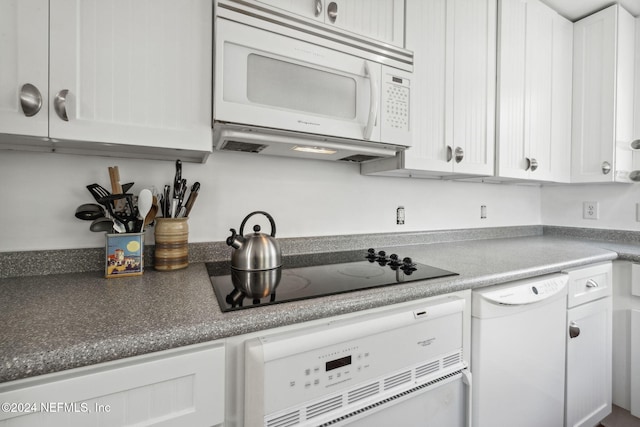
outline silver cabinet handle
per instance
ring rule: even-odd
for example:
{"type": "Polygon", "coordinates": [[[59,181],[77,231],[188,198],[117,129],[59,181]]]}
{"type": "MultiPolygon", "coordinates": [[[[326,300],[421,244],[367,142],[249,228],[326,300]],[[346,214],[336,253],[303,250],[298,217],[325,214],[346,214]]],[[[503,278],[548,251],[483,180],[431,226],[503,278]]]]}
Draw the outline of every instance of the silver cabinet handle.
{"type": "Polygon", "coordinates": [[[589,288],[595,288],[599,287],[598,283],[594,280],[592,279],[588,279],[586,283],[586,287],[589,288]]]}
{"type": "Polygon", "coordinates": [[[531,166],[531,159],[527,157],[526,159],[525,157],[526,164],[525,171],[529,170],[531,166]]]}
{"type": "Polygon", "coordinates": [[[322,2],[322,0],[316,0],[315,5],[314,15],[317,17],[321,15],[323,7],[322,2]]]}
{"type": "Polygon", "coordinates": [[[580,334],[580,329],[577,323],[573,321],[571,321],[569,327],[569,332],[570,338],[575,338],[579,336],[580,334]]]}
{"type": "Polygon", "coordinates": [[[630,147],[632,150],[636,150],[640,149],[640,139],[636,139],[630,143],[630,147]]]}
{"type": "Polygon", "coordinates": [[[609,162],[605,161],[602,164],[602,173],[605,175],[609,174],[611,171],[611,165],[609,162]]]}
{"type": "Polygon", "coordinates": [[[536,159],[534,158],[533,157],[530,161],[530,167],[532,172],[538,169],[538,163],[536,159]]]}
{"type": "Polygon", "coordinates": [[[464,150],[460,147],[456,147],[455,152],[455,159],[456,163],[459,163],[463,160],[464,156],[464,150]]]}
{"type": "Polygon", "coordinates": [[[447,153],[446,157],[447,159],[447,163],[451,162],[451,161],[453,158],[453,150],[451,146],[449,145],[447,145],[447,153]]]}
{"type": "Polygon", "coordinates": [[[66,102],[69,91],[66,89],[59,91],[56,95],[54,99],[54,108],[59,118],[65,121],[69,121],[66,108],[66,102]]]}
{"type": "Polygon", "coordinates": [[[42,106],[42,96],[40,92],[37,87],[29,83],[22,85],[19,96],[21,106],[24,113],[26,117],[31,117],[37,114],[40,110],[42,106]]]}
{"type": "Polygon", "coordinates": [[[333,24],[336,20],[338,16],[338,7],[336,3],[335,2],[331,2],[328,6],[327,11],[328,17],[333,24]]]}

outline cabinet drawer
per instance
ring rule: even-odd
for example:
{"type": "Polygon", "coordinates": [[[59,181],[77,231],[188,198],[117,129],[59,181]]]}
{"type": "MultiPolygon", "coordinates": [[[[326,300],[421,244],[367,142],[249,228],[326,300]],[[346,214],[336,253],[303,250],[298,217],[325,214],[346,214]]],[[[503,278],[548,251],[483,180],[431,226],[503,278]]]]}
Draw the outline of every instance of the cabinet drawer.
{"type": "Polygon", "coordinates": [[[611,262],[607,262],[584,267],[563,271],[569,275],[568,304],[569,308],[591,301],[608,296],[612,295],[612,267],[611,262]]]}

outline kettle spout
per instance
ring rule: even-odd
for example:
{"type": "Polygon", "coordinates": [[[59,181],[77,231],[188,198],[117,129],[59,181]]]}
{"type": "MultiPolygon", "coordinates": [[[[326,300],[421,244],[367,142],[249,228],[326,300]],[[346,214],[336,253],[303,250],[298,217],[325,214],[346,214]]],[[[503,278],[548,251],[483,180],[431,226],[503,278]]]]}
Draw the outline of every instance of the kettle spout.
{"type": "Polygon", "coordinates": [[[231,228],[230,230],[232,234],[226,239],[226,244],[234,248],[234,249],[238,249],[242,246],[243,242],[244,241],[243,236],[238,235],[235,229],[231,228]]]}

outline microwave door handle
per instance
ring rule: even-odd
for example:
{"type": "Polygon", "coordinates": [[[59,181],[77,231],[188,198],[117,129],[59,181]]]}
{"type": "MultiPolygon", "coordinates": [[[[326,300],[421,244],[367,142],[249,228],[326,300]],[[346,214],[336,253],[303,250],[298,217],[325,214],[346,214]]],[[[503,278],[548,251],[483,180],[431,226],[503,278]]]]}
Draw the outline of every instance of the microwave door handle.
{"type": "Polygon", "coordinates": [[[377,112],[379,108],[379,98],[380,96],[377,82],[374,75],[372,75],[368,61],[365,61],[365,76],[369,78],[370,82],[370,106],[368,118],[366,127],[364,129],[363,140],[370,140],[371,136],[377,117],[377,112]]]}

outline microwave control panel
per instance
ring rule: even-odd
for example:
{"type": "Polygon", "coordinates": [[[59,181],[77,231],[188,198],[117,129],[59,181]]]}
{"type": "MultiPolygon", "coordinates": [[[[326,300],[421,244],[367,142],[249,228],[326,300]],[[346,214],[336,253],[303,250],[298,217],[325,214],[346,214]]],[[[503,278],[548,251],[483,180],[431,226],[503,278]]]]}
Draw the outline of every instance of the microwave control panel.
{"type": "Polygon", "coordinates": [[[411,126],[410,119],[410,79],[395,72],[393,74],[389,73],[383,73],[381,96],[382,101],[381,112],[382,120],[381,137],[382,141],[392,143],[404,145],[410,145],[411,140],[410,135],[411,126]]]}

